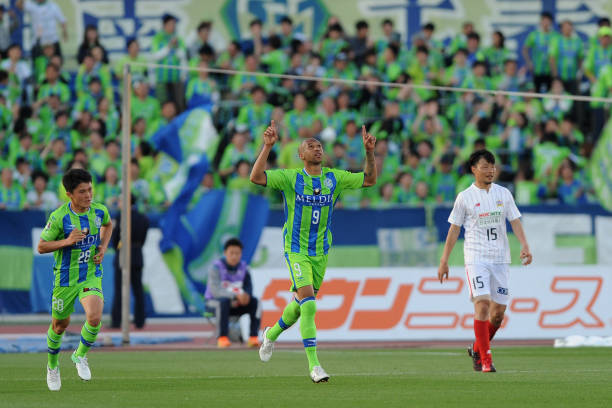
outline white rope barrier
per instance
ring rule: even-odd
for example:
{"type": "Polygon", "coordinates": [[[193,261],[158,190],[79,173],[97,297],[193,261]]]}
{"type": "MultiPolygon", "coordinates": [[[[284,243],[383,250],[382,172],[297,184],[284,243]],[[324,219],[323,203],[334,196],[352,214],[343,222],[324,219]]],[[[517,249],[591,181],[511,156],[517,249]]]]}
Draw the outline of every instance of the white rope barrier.
{"type": "Polygon", "coordinates": [[[258,76],[270,78],[300,80],[300,81],[327,82],[350,85],[402,88],[409,87],[409,88],[436,91],[483,94],[496,96],[497,95],[545,99],[570,100],[588,102],[593,102],[612,103],[612,97],[599,97],[565,94],[559,95],[545,94],[533,92],[524,92],[455,87],[423,84],[405,84],[393,82],[375,81],[360,80],[354,79],[327,78],[312,76],[281,74],[212,68],[205,68],[152,63],[130,62],[130,66],[138,66],[154,68],[173,69],[184,71],[190,71],[205,72],[229,75],[241,75],[258,76]]]}

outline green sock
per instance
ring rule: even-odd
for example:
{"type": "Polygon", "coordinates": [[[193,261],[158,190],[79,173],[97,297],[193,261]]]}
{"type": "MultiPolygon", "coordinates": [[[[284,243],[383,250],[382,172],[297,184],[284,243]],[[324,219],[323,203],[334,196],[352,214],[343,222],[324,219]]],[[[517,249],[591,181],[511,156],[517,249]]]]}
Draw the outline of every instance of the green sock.
{"type": "Polygon", "coordinates": [[[94,327],[85,322],[82,329],[81,334],[81,338],[80,343],[76,351],[75,355],[78,357],[84,357],[93,345],[96,339],[98,333],[101,327],[102,323],[100,322],[98,326],[94,327]]]}
{"type": "Polygon", "coordinates": [[[276,340],[282,332],[290,327],[299,319],[300,315],[300,307],[298,301],[294,298],[285,308],[281,317],[278,321],[267,333],[267,338],[272,341],[276,340]]]}
{"type": "Polygon", "coordinates": [[[50,324],[47,334],[48,356],[48,364],[49,368],[54,369],[58,366],[58,360],[61,343],[63,334],[58,334],[53,331],[50,324]]]}
{"type": "Polygon", "coordinates": [[[316,327],[315,323],[316,305],[314,296],[302,299],[300,307],[301,312],[300,329],[304,347],[309,363],[309,371],[311,371],[314,366],[320,365],[316,351],[316,327]]]}

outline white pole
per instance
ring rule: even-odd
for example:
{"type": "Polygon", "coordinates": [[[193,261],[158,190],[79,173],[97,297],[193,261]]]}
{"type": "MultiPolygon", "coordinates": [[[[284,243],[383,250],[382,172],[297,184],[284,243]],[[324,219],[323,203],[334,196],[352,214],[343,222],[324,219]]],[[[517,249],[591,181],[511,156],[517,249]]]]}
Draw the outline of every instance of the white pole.
{"type": "Polygon", "coordinates": [[[130,328],[130,278],[131,256],[131,196],[130,192],[131,188],[130,172],[131,150],[131,143],[130,139],[131,135],[131,76],[130,63],[125,63],[123,70],[123,101],[122,124],[122,184],[121,233],[121,252],[122,284],[121,297],[122,301],[121,320],[122,340],[123,344],[129,344],[130,340],[129,334],[130,328]]]}

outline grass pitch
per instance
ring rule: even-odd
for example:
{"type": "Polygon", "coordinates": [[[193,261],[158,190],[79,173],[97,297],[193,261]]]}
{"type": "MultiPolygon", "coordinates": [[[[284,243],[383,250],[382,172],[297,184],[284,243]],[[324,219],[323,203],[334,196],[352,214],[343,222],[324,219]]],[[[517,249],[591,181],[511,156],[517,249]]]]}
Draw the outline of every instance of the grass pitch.
{"type": "Polygon", "coordinates": [[[60,354],[62,388],[60,392],[48,392],[46,384],[46,354],[0,354],[0,407],[130,407],[267,407],[306,407],[313,408],[334,407],[495,407],[612,407],[612,349],[558,349],[539,347],[507,347],[494,349],[494,359],[498,373],[474,373],[464,349],[359,349],[348,350],[326,349],[323,344],[319,353],[322,364],[331,376],[330,383],[312,384],[308,376],[306,358],[302,350],[277,350],[269,363],[261,363],[256,350],[152,352],[102,352],[95,349],[89,356],[93,379],[89,382],[79,380],[68,351],[60,354]]]}

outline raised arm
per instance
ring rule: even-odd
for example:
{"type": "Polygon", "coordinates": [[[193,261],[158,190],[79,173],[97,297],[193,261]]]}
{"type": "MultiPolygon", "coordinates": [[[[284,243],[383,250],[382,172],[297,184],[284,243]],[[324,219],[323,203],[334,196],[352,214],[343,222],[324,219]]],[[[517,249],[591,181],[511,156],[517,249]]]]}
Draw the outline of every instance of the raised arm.
{"type": "Polygon", "coordinates": [[[439,267],[438,272],[438,278],[442,284],[448,277],[449,271],[448,260],[453,249],[457,241],[460,231],[461,227],[452,223],[448,232],[439,267]]]}
{"type": "Polygon", "coordinates": [[[262,149],[258,157],[253,166],[250,176],[250,181],[255,184],[266,186],[267,182],[267,178],[265,173],[268,156],[274,145],[278,139],[278,135],[276,129],[274,120],[272,120],[270,126],[265,131],[263,136],[264,142],[262,149]]]}
{"type": "Polygon", "coordinates": [[[510,222],[514,233],[521,245],[521,249],[520,256],[523,265],[527,265],[531,263],[533,258],[528,245],[522,224],[518,217],[510,222]]]}
{"type": "Polygon", "coordinates": [[[374,151],[375,146],[376,142],[376,138],[366,131],[365,125],[362,125],[362,136],[363,142],[366,152],[366,157],[364,171],[364,178],[363,187],[369,187],[375,185],[377,180],[377,174],[374,151]]]}

